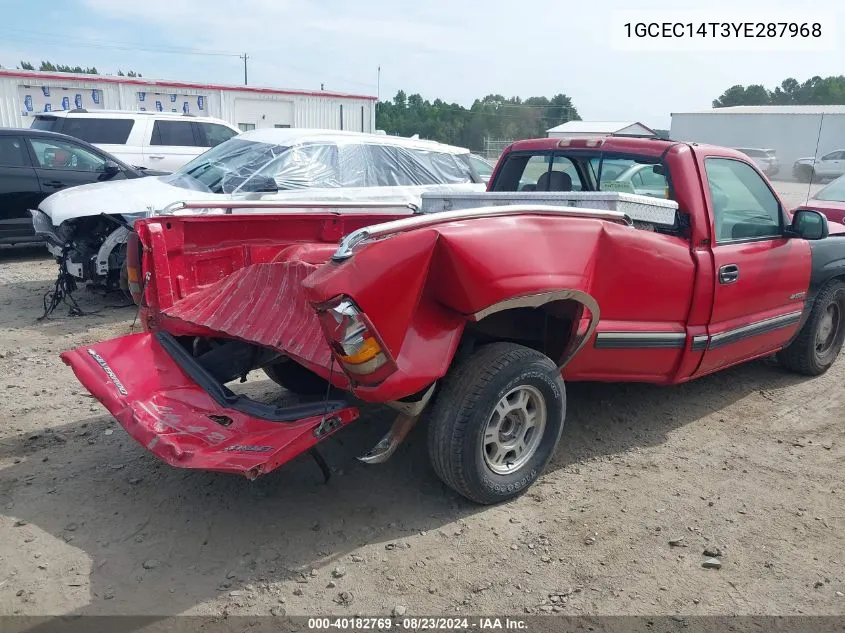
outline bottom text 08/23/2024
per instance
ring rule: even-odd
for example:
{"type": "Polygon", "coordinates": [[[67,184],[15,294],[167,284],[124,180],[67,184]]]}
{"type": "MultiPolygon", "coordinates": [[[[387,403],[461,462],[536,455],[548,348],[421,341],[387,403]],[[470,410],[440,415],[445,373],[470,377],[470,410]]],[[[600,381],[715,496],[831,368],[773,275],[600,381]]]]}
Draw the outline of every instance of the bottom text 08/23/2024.
{"type": "Polygon", "coordinates": [[[327,618],[309,618],[307,624],[308,630],[348,630],[352,631],[371,630],[446,630],[527,630],[527,624],[524,620],[507,617],[482,617],[478,618],[456,617],[401,617],[397,618],[377,617],[369,618],[365,617],[327,618]]]}

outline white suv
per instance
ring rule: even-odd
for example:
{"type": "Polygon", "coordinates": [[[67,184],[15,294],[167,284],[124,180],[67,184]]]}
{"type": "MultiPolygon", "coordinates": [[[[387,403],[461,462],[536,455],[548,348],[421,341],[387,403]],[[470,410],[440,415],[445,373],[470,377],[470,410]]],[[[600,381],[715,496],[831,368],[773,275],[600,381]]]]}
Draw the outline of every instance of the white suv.
{"type": "Polygon", "coordinates": [[[37,114],[31,124],[32,128],[62,133],[84,140],[112,154],[124,162],[134,166],[165,171],[175,171],[200,154],[238,134],[240,130],[219,119],[166,112],[142,112],[74,109],[37,114]]]}

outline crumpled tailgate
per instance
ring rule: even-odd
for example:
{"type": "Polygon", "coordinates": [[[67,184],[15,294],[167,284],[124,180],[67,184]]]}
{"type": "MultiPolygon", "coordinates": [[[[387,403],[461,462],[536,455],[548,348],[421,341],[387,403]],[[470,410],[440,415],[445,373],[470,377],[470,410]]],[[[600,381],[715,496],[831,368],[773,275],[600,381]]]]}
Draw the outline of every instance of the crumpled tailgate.
{"type": "Polygon", "coordinates": [[[300,261],[253,264],[236,270],[219,281],[189,295],[163,311],[164,316],[273,349],[317,367],[330,368],[331,353],[314,308],[308,303],[302,288],[302,281],[317,269],[316,265],[300,261]]]}
{"type": "Polygon", "coordinates": [[[148,450],[172,466],[241,474],[251,478],[272,470],[310,448],[324,437],[359,417],[357,408],[334,403],[331,412],[325,415],[322,403],[279,409],[281,421],[273,421],[222,405],[188,374],[162,342],[161,335],[141,332],[65,352],[60,356],[73,370],[79,380],[114,416],[132,437],[148,450]],[[295,413],[305,411],[305,417],[297,418],[295,413]]]}

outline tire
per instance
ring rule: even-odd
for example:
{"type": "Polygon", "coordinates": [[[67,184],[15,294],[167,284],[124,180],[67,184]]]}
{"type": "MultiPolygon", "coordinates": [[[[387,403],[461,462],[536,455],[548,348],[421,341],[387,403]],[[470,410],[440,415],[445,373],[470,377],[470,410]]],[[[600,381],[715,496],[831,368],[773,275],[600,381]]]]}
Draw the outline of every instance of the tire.
{"type": "Polygon", "coordinates": [[[328,382],[311,371],[291,360],[286,359],[262,369],[272,381],[295,394],[309,396],[325,394],[328,387],[328,382]]]}
{"type": "Polygon", "coordinates": [[[468,499],[481,504],[494,504],[518,496],[534,483],[550,460],[559,441],[563,427],[566,407],[565,387],[554,363],[546,356],[532,349],[511,343],[493,343],[484,346],[462,359],[457,359],[449,373],[443,380],[429,412],[428,451],[434,471],[445,484],[468,499]],[[533,401],[535,429],[522,436],[523,445],[528,444],[521,456],[512,451],[501,461],[502,438],[521,433],[533,401]],[[514,408],[509,415],[503,416],[496,411],[498,405],[505,406],[506,398],[511,406],[520,399],[521,394],[527,394],[528,402],[523,408],[514,408]],[[490,444],[485,444],[488,425],[497,421],[502,424],[490,444]],[[541,402],[545,412],[545,423],[540,427],[539,419],[542,413],[541,402]]]}
{"type": "Polygon", "coordinates": [[[810,376],[817,376],[826,372],[838,357],[845,340],[845,283],[838,281],[832,281],[820,290],[807,320],[799,332],[798,336],[786,347],[777,354],[778,360],[782,366],[794,372],[810,376]]]}
{"type": "Polygon", "coordinates": [[[799,182],[808,183],[812,181],[817,181],[815,173],[814,168],[810,167],[800,167],[796,173],[796,177],[799,182]]]}

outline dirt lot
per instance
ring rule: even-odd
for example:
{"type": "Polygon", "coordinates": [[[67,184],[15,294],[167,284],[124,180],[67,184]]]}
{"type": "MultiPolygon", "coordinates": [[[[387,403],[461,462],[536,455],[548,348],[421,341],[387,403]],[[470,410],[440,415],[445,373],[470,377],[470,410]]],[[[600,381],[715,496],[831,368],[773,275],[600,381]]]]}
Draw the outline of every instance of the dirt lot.
{"type": "MultiPolygon", "coordinates": [[[[549,469],[529,494],[503,506],[482,508],[463,501],[436,480],[427,462],[424,429],[417,429],[389,463],[370,467],[355,461],[387,430],[391,414],[375,409],[325,447],[335,477],[325,486],[314,463],[306,457],[253,483],[223,475],[181,471],[162,465],[133,442],[85,392],[57,356],[60,350],[128,332],[134,311],[112,306],[120,301],[79,292],[83,309],[99,313],[71,319],[61,307],[50,321],[38,322],[42,294],[54,280],[55,266],[37,249],[5,249],[0,260],[0,614],[289,614],[388,614],[397,606],[412,614],[562,612],[568,614],[845,614],[845,438],[843,434],[845,361],[840,360],[826,376],[811,381],[784,372],[771,362],[757,362],[675,389],[628,385],[569,384],[569,413],[562,443],[549,469]],[[721,570],[702,568],[706,546],[721,549],[721,570]]],[[[272,399],[284,396],[273,384],[257,374],[246,386],[251,394],[272,399]]]]}

